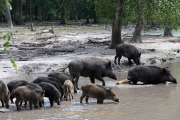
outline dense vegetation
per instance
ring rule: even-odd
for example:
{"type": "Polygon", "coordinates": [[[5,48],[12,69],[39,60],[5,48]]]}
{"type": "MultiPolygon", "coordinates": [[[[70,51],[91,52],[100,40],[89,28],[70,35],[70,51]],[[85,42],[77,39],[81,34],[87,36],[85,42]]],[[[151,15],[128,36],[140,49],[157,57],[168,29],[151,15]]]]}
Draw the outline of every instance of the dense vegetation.
{"type": "Polygon", "coordinates": [[[134,33],[132,38],[132,42],[136,42],[141,43],[141,31],[143,27],[147,26],[147,24],[153,27],[158,24],[158,27],[165,27],[164,36],[172,36],[171,31],[173,29],[177,29],[177,25],[179,24],[179,15],[180,5],[179,1],[175,0],[9,0],[9,6],[10,10],[11,18],[8,17],[8,12],[6,12],[7,5],[5,4],[8,0],[0,0],[0,21],[2,22],[8,20],[8,23],[12,21],[9,20],[12,19],[14,25],[21,25],[27,22],[36,21],[40,22],[45,21],[58,21],[59,24],[67,24],[68,20],[74,21],[75,24],[79,24],[79,21],[83,19],[85,23],[90,23],[91,18],[91,23],[95,23],[104,24],[104,23],[112,25],[112,43],[110,48],[114,48],[118,44],[122,43],[121,36],[121,29],[122,25],[132,24],[136,25],[134,33]]]}

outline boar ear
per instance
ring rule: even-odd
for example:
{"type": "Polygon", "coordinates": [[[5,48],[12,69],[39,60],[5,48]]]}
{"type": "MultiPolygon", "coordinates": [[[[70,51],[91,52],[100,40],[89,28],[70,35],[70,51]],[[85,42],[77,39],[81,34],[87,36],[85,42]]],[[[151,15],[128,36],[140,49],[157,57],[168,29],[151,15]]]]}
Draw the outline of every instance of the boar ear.
{"type": "Polygon", "coordinates": [[[108,92],[111,93],[111,88],[110,89],[109,87],[108,92]]]}
{"type": "Polygon", "coordinates": [[[108,64],[108,66],[111,66],[111,61],[109,61],[108,64]]]}
{"type": "Polygon", "coordinates": [[[165,68],[163,68],[163,73],[167,73],[167,69],[165,68]]]}

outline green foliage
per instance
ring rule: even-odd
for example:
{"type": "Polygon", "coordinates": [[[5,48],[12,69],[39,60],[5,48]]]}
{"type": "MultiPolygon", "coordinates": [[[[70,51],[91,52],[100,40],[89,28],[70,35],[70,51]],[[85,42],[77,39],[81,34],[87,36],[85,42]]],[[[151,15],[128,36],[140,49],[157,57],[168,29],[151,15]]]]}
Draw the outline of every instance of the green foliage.
{"type": "MultiPolygon", "coordinates": [[[[7,31],[7,32],[3,37],[4,41],[5,39],[6,41],[4,45],[5,45],[4,51],[5,51],[7,55],[9,54],[9,50],[8,49],[10,44],[10,40],[12,37],[12,32],[7,31]]],[[[16,68],[19,72],[19,68],[16,64],[14,59],[11,59],[11,63],[12,63],[14,68],[16,68]]]]}

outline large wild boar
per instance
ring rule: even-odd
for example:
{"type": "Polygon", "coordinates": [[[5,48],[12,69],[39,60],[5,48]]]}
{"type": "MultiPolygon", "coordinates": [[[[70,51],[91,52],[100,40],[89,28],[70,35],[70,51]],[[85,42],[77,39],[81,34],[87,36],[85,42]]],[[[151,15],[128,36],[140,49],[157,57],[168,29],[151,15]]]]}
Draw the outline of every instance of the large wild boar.
{"type": "Polygon", "coordinates": [[[43,82],[39,83],[38,83],[45,92],[45,97],[48,97],[50,102],[51,107],[53,107],[53,101],[57,102],[58,105],[60,105],[61,98],[62,100],[61,94],[54,85],[53,85],[49,83],[43,82]]]}
{"type": "Polygon", "coordinates": [[[110,60],[109,62],[102,60],[98,58],[90,57],[85,57],[87,58],[82,58],[76,59],[70,62],[66,68],[64,68],[64,70],[68,67],[69,67],[69,71],[71,76],[74,78],[76,78],[75,80],[77,89],[78,87],[78,81],[80,76],[89,77],[90,77],[91,82],[94,83],[95,83],[95,78],[101,81],[102,81],[103,85],[104,86],[105,86],[105,82],[103,78],[104,77],[109,77],[113,79],[117,80],[116,75],[113,73],[110,60]]]}
{"type": "MultiPolygon", "coordinates": [[[[62,86],[66,80],[71,80],[75,87],[75,83],[71,75],[67,74],[68,73],[57,71],[55,71],[50,73],[49,72],[48,77],[52,77],[57,79],[61,84],[62,86]]],[[[77,93],[77,91],[74,87],[74,92],[77,93]]]]}
{"type": "Polygon", "coordinates": [[[66,101],[68,101],[68,97],[71,102],[71,96],[73,100],[74,98],[73,94],[74,92],[74,87],[73,83],[69,80],[66,80],[64,83],[63,88],[64,86],[64,94],[66,98],[66,101]]]}
{"type": "MultiPolygon", "coordinates": [[[[19,86],[24,86],[28,84],[28,82],[24,80],[12,80],[14,81],[10,81],[7,85],[10,92],[11,94],[13,90],[13,89],[18,87],[19,86]]],[[[14,103],[12,99],[11,98],[11,103],[14,103]]]]}
{"type": "Polygon", "coordinates": [[[137,49],[137,48],[131,45],[125,44],[120,44],[116,46],[116,55],[114,61],[115,65],[116,64],[116,60],[118,57],[118,62],[119,66],[123,67],[120,65],[120,60],[122,56],[126,57],[127,59],[128,57],[129,65],[131,65],[131,58],[135,63],[136,65],[140,65],[140,58],[141,54],[137,49]]]}
{"type": "Polygon", "coordinates": [[[102,104],[105,99],[114,100],[112,101],[119,102],[119,99],[117,98],[115,93],[110,89],[105,88],[104,86],[98,85],[91,83],[87,83],[89,84],[86,84],[82,86],[81,85],[82,95],[80,98],[80,103],[82,103],[83,98],[86,97],[86,103],[88,103],[89,96],[90,97],[95,98],[97,99],[97,103],[98,103],[102,104]]]}
{"type": "Polygon", "coordinates": [[[169,69],[165,68],[163,68],[155,66],[137,66],[133,68],[128,71],[128,75],[127,79],[134,84],[137,84],[138,81],[140,81],[144,83],[145,84],[153,84],[164,83],[168,81],[170,82],[177,83],[177,81],[171,74],[169,69]]]}
{"type": "Polygon", "coordinates": [[[34,83],[38,83],[38,84],[42,82],[50,83],[51,84],[55,86],[59,91],[59,93],[60,91],[62,96],[63,94],[63,86],[62,85],[57,78],[51,77],[39,77],[37,78],[31,82],[34,83]]]}
{"type": "Polygon", "coordinates": [[[9,108],[9,100],[10,94],[7,86],[6,83],[4,83],[1,79],[0,81],[0,100],[2,104],[2,107],[4,107],[4,102],[6,106],[6,108],[9,108]]]}
{"type": "Polygon", "coordinates": [[[34,104],[34,107],[37,108],[38,108],[38,102],[43,101],[43,97],[44,91],[39,89],[37,89],[30,85],[26,85],[28,86],[20,86],[14,89],[11,94],[10,97],[11,99],[16,98],[16,99],[15,103],[18,111],[22,110],[21,109],[18,104],[20,103],[18,102],[25,101],[29,101],[30,107],[31,110],[32,108],[32,104],[34,104]]]}

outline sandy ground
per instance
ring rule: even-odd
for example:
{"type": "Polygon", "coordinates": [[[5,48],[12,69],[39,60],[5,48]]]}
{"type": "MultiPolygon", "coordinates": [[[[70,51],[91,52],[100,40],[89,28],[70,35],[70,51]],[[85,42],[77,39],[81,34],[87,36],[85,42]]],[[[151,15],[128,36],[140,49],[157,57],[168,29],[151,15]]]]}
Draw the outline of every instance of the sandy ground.
{"type": "MultiPolygon", "coordinates": [[[[9,29],[0,27],[0,73],[1,74],[0,79],[4,79],[4,78],[24,75],[33,74],[39,74],[43,73],[47,74],[53,70],[57,70],[58,68],[62,68],[66,66],[70,61],[76,58],[90,57],[96,57],[104,59],[110,59],[113,64],[115,53],[115,49],[107,49],[110,44],[111,36],[111,27],[99,26],[93,26],[55,26],[55,34],[50,33],[46,31],[52,29],[47,26],[43,26],[35,27],[35,31],[31,32],[27,26],[19,27],[15,27],[9,31],[13,32],[13,37],[11,40],[11,45],[9,50],[12,54],[7,55],[3,52],[4,46],[3,47],[4,42],[2,37],[5,33],[4,29],[5,30],[9,29]],[[15,59],[20,71],[18,71],[14,68],[10,62],[11,57],[15,59]]],[[[125,26],[122,30],[122,36],[125,43],[131,44],[137,47],[142,54],[141,57],[141,63],[147,65],[168,61],[178,57],[180,57],[179,51],[180,49],[180,38],[176,37],[149,36],[142,36],[142,42],[144,42],[140,44],[134,43],[128,43],[131,37],[134,27],[125,28],[125,26]]],[[[125,68],[128,63],[128,59],[122,56],[121,63],[125,68]]],[[[117,69],[123,69],[116,65],[114,68],[117,69]]]]}

